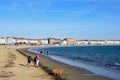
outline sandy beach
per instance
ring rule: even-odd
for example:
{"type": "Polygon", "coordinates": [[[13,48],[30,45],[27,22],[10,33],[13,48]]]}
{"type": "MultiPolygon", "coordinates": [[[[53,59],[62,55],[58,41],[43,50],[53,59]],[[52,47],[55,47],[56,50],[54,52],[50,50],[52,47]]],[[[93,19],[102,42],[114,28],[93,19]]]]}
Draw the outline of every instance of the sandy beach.
{"type": "Polygon", "coordinates": [[[1,55],[0,62],[0,80],[50,80],[51,78],[51,76],[46,73],[41,67],[37,68],[33,66],[33,63],[30,64],[30,67],[25,66],[26,62],[26,60],[27,60],[25,56],[24,56],[18,52],[15,50],[19,48],[24,48],[27,46],[21,47],[9,47],[5,48],[4,46],[0,46],[0,57],[1,55]]]}

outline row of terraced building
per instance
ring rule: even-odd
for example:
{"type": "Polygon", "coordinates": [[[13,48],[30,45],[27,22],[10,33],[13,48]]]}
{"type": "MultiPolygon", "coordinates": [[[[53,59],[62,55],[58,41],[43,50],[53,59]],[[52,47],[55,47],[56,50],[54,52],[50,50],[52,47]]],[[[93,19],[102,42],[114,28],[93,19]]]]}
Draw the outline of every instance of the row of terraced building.
{"type": "Polygon", "coordinates": [[[58,46],[71,45],[75,46],[84,45],[120,45],[120,40],[77,40],[73,38],[66,38],[62,40],[60,39],[53,38],[39,39],[30,39],[24,38],[10,37],[1,37],[0,40],[0,45],[53,45],[58,46]]]}

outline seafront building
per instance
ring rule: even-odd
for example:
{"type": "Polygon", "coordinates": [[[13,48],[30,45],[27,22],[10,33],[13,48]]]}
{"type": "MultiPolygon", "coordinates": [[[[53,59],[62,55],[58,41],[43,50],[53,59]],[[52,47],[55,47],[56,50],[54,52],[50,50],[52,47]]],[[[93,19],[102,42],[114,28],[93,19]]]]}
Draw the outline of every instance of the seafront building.
{"type": "Polygon", "coordinates": [[[0,39],[0,45],[5,45],[5,39],[6,38],[2,37],[0,39]]]}
{"type": "Polygon", "coordinates": [[[120,45],[120,40],[77,40],[77,45],[120,45]]]}
{"type": "Polygon", "coordinates": [[[30,42],[26,39],[22,38],[15,38],[16,43],[14,44],[28,44],[30,42]]]}
{"type": "Polygon", "coordinates": [[[25,44],[30,45],[34,45],[38,44],[38,40],[36,39],[27,39],[23,38],[9,37],[3,37],[1,38],[0,39],[0,45],[24,45],[22,44],[27,45],[25,44]]]}
{"type": "Polygon", "coordinates": [[[89,45],[89,41],[87,40],[77,40],[77,45],[89,45]]]}
{"type": "Polygon", "coordinates": [[[120,44],[120,40],[108,40],[107,39],[106,44],[116,45],[119,45],[120,44]]]}
{"type": "Polygon", "coordinates": [[[15,39],[12,37],[6,37],[5,40],[5,44],[10,45],[14,45],[15,43],[15,39]]]}
{"type": "Polygon", "coordinates": [[[36,39],[32,39],[20,38],[14,38],[16,42],[15,44],[22,44],[27,45],[25,44],[30,45],[35,45],[39,44],[39,41],[36,39]]]}
{"type": "Polygon", "coordinates": [[[48,39],[39,39],[38,41],[40,45],[48,45],[48,39]]]}
{"type": "Polygon", "coordinates": [[[52,38],[48,38],[48,44],[53,45],[55,45],[60,44],[61,40],[60,39],[52,38]]]}
{"type": "Polygon", "coordinates": [[[67,45],[68,44],[66,40],[61,40],[60,45],[63,46],[67,45]]]}
{"type": "Polygon", "coordinates": [[[73,38],[66,38],[62,40],[54,38],[40,39],[31,39],[23,38],[9,37],[0,37],[0,45],[47,45],[62,46],[67,46],[65,45],[70,46],[80,46],[95,45],[120,45],[120,40],[77,40],[73,38]]]}
{"type": "Polygon", "coordinates": [[[15,43],[15,39],[11,37],[1,37],[0,40],[0,45],[7,45],[5,44],[10,45],[14,45],[15,43]]]}
{"type": "Polygon", "coordinates": [[[66,38],[63,40],[67,41],[67,45],[77,45],[77,41],[73,38],[66,38]]]}
{"type": "Polygon", "coordinates": [[[106,42],[108,41],[104,40],[89,40],[89,45],[106,45],[106,42]]]}

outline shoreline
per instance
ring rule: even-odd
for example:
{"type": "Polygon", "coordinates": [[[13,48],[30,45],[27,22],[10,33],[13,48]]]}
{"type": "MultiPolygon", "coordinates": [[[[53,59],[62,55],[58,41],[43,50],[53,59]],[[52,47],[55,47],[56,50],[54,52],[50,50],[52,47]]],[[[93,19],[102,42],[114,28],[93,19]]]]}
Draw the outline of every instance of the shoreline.
{"type": "MultiPolygon", "coordinates": [[[[52,58],[44,56],[41,56],[41,58],[40,62],[43,66],[47,67],[51,70],[58,68],[63,69],[64,69],[64,71],[62,77],[63,78],[67,80],[82,80],[80,79],[85,80],[89,78],[89,80],[114,80],[103,76],[97,75],[91,72],[92,71],[85,70],[87,69],[77,67],[71,66],[67,64],[60,62],[57,61],[52,59],[52,58]]],[[[31,52],[28,52],[27,49],[23,49],[23,51],[26,55],[26,51],[28,54],[31,54],[31,52]]],[[[35,54],[34,52],[33,54],[35,54]]]]}
{"type": "MultiPolygon", "coordinates": [[[[96,74],[93,75],[99,75],[104,76],[109,78],[113,78],[117,80],[119,80],[120,78],[119,74],[120,76],[120,72],[112,69],[101,66],[95,65],[81,61],[80,62],[73,60],[71,60],[71,59],[58,56],[52,56],[54,55],[50,56],[51,58],[59,62],[61,62],[69,65],[72,66],[83,68],[88,70],[96,74]]],[[[29,48],[28,51],[30,51],[29,48]]],[[[33,50],[32,52],[34,52],[33,50]]],[[[37,53],[37,52],[36,51],[36,53],[37,53]]]]}
{"type": "MultiPolygon", "coordinates": [[[[116,65],[114,64],[112,66],[110,66],[110,63],[106,63],[104,65],[97,63],[96,64],[94,62],[90,61],[90,58],[89,61],[85,61],[85,59],[81,57],[78,58],[81,58],[80,60],[77,59],[73,57],[72,58],[71,57],[69,58],[69,56],[68,57],[63,55],[57,55],[57,54],[55,55],[56,57],[60,57],[65,59],[74,60],[74,61],[80,62],[80,63],[84,63],[89,65],[93,65],[93,66],[101,67],[107,69],[107,70],[111,70],[120,73],[120,69],[118,68],[119,64],[118,65],[117,64],[116,65]],[[83,59],[83,60],[82,60],[83,59]]],[[[31,48],[27,50],[31,52],[38,53],[38,51],[37,50],[34,50],[34,48],[31,49],[31,48]]],[[[68,47],[68,46],[62,46],[62,47],[68,47]]],[[[51,48],[51,47],[47,47],[48,49],[51,48]]],[[[69,46],[69,47],[74,47],[74,46],[69,46]]],[[[56,48],[56,47],[52,47],[52,48],[56,48]]],[[[61,46],[59,46],[61,48],[61,46]]],[[[39,47],[38,49],[40,49],[39,47]]],[[[54,56],[53,54],[52,56],[54,56]]],[[[42,48],[41,48],[42,51],[42,48]]],[[[44,48],[43,48],[44,51],[44,48]]],[[[75,46],[76,47],[76,46],[75,46]]],[[[81,46],[80,46],[81,47],[81,46]]],[[[83,47],[83,46],[82,46],[83,47]]],[[[37,48],[36,48],[37,49],[37,48]]],[[[45,54],[44,54],[45,55],[45,54]]]]}
{"type": "Polygon", "coordinates": [[[112,78],[118,80],[120,79],[120,75],[119,77],[120,73],[120,72],[119,72],[115,70],[109,69],[105,67],[97,66],[96,64],[96,66],[88,63],[82,62],[78,62],[73,60],[67,59],[69,58],[65,59],[67,58],[63,58],[56,56],[51,56],[51,58],[57,61],[68,64],[69,65],[81,68],[83,68],[92,72],[96,74],[94,75],[99,75],[104,76],[110,78],[112,78]]]}

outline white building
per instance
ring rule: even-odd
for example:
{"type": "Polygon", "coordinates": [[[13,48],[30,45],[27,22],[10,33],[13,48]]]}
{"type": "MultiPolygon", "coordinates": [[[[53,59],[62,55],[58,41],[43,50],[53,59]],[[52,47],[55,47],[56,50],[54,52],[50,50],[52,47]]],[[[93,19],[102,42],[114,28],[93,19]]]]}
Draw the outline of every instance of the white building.
{"type": "Polygon", "coordinates": [[[0,45],[4,45],[6,41],[6,39],[4,38],[0,38],[0,45]]]}
{"type": "Polygon", "coordinates": [[[15,39],[11,37],[7,37],[6,40],[6,44],[9,45],[13,45],[17,42],[16,41],[15,39]]]}
{"type": "Polygon", "coordinates": [[[10,37],[5,37],[7,38],[0,38],[0,44],[2,45],[6,45],[4,44],[9,45],[14,45],[16,42],[14,38],[10,37]]]}
{"type": "Polygon", "coordinates": [[[106,44],[113,45],[120,45],[120,40],[108,40],[107,39],[106,44]]]}
{"type": "Polygon", "coordinates": [[[88,40],[78,40],[77,43],[77,45],[88,45],[88,40]]]}
{"type": "Polygon", "coordinates": [[[36,39],[26,39],[20,38],[16,38],[15,41],[16,44],[38,44],[38,40],[36,39]]]}
{"type": "Polygon", "coordinates": [[[104,40],[91,40],[88,42],[92,45],[105,45],[106,43],[106,41],[104,40]]]}
{"type": "Polygon", "coordinates": [[[38,44],[39,43],[37,39],[29,39],[28,42],[28,44],[38,44]]]}
{"type": "Polygon", "coordinates": [[[61,43],[61,45],[67,45],[67,41],[66,40],[62,40],[61,43]]]}
{"type": "Polygon", "coordinates": [[[48,43],[48,39],[42,39],[38,41],[40,42],[39,43],[42,45],[47,45],[48,43]]]}
{"type": "Polygon", "coordinates": [[[14,43],[19,44],[24,44],[22,43],[28,44],[30,42],[26,39],[15,39],[16,42],[14,43]]]}

